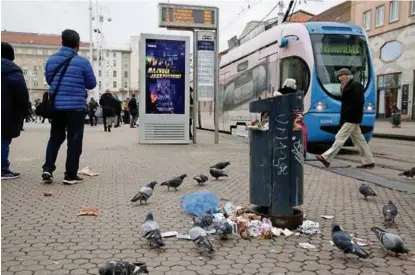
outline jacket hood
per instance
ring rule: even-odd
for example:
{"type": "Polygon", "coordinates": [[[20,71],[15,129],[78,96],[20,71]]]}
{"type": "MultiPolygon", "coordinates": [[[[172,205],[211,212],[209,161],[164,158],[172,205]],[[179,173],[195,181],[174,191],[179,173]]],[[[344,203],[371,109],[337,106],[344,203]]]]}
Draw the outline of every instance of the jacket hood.
{"type": "Polygon", "coordinates": [[[18,72],[22,72],[22,71],[14,62],[4,58],[1,58],[1,72],[4,73],[8,74],[18,72]]]}

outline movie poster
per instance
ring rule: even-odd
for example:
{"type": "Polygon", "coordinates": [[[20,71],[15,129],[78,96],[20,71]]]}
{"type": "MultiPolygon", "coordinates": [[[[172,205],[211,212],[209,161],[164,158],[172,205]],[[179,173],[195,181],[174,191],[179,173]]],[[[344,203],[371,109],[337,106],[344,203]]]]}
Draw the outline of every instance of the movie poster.
{"type": "Polygon", "coordinates": [[[146,44],[146,114],[185,114],[185,63],[186,59],[185,46],[185,41],[147,39],[146,44]]]}

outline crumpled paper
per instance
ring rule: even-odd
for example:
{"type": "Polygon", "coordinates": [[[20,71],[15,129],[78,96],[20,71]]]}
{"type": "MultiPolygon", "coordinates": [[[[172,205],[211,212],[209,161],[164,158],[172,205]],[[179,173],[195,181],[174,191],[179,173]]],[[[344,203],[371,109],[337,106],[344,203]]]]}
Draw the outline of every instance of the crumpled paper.
{"type": "Polygon", "coordinates": [[[282,234],[288,237],[289,236],[293,235],[294,233],[286,228],[284,229],[273,227],[271,230],[274,236],[280,236],[282,234]]]}
{"type": "Polygon", "coordinates": [[[302,224],[297,230],[299,232],[303,234],[312,235],[319,233],[320,233],[319,228],[319,224],[320,223],[309,220],[305,220],[302,224]]]}
{"type": "Polygon", "coordinates": [[[305,249],[314,249],[315,247],[315,246],[307,242],[305,243],[299,243],[300,246],[305,249]]]}
{"type": "Polygon", "coordinates": [[[87,166],[78,171],[78,174],[84,175],[92,177],[97,176],[100,174],[95,172],[89,167],[91,166],[87,166]]]}

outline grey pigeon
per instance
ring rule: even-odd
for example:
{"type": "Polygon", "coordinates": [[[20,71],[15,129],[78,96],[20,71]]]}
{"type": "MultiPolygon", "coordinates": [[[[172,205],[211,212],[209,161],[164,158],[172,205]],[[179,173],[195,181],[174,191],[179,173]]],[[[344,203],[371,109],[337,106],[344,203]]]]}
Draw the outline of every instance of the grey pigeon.
{"type": "Polygon", "coordinates": [[[100,267],[98,271],[100,275],[132,275],[145,274],[149,274],[149,273],[145,264],[143,263],[131,263],[123,261],[108,261],[101,267],[100,267]]]}
{"type": "Polygon", "coordinates": [[[185,177],[187,177],[187,174],[183,174],[179,176],[164,182],[159,185],[164,186],[168,186],[168,192],[170,188],[174,188],[177,192],[178,191],[177,189],[182,183],[185,177]]]}
{"type": "Polygon", "coordinates": [[[223,220],[215,224],[214,229],[215,227],[216,233],[222,238],[220,239],[225,240],[229,238],[229,236],[233,234],[233,229],[231,225],[225,220],[223,220]]]}
{"type": "Polygon", "coordinates": [[[414,167],[409,170],[404,171],[404,172],[399,174],[399,176],[406,176],[407,178],[409,177],[413,178],[415,175],[415,167],[414,167]]]}
{"type": "Polygon", "coordinates": [[[224,172],[220,170],[215,168],[211,168],[209,171],[211,176],[215,178],[217,180],[219,179],[217,178],[224,177],[228,177],[228,175],[224,173],[224,172]]]}
{"type": "Polygon", "coordinates": [[[394,220],[398,213],[398,209],[397,208],[392,201],[389,201],[383,208],[383,213],[385,221],[386,222],[394,222],[394,220]]]}
{"type": "Polygon", "coordinates": [[[230,166],[230,162],[220,162],[216,164],[210,167],[210,168],[214,168],[217,169],[222,170],[228,166],[229,164],[230,166]]]}
{"type": "Polygon", "coordinates": [[[214,217],[211,211],[209,210],[202,215],[202,216],[194,218],[194,220],[193,218],[194,224],[199,224],[203,229],[208,230],[213,223],[214,221],[214,217]]]}
{"type": "Polygon", "coordinates": [[[141,188],[141,190],[135,195],[131,201],[131,202],[135,202],[140,201],[140,203],[141,205],[143,200],[146,204],[147,202],[147,200],[152,196],[155,185],[157,185],[157,182],[154,181],[141,188]]]}
{"type": "Polygon", "coordinates": [[[378,239],[382,245],[387,251],[387,252],[390,251],[394,252],[396,256],[403,253],[408,254],[410,251],[405,244],[400,236],[388,232],[377,227],[372,227],[371,229],[375,234],[378,239]]]}
{"type": "Polygon", "coordinates": [[[346,254],[352,254],[356,255],[360,258],[368,258],[369,254],[365,251],[357,244],[353,241],[351,237],[345,232],[342,229],[339,225],[335,224],[332,229],[332,240],[336,247],[343,251],[343,252],[347,258],[346,254]]]}
{"type": "Polygon", "coordinates": [[[207,235],[206,231],[202,228],[201,228],[199,224],[195,223],[193,228],[190,229],[189,234],[190,237],[193,242],[199,250],[202,255],[211,257],[214,251],[213,247],[208,238],[207,235]]]}
{"type": "Polygon", "coordinates": [[[150,245],[157,248],[161,247],[165,245],[162,238],[158,223],[155,221],[153,216],[151,212],[147,214],[145,222],[141,227],[141,233],[143,237],[150,241],[150,245]]]}
{"type": "Polygon", "coordinates": [[[359,188],[359,192],[364,196],[365,200],[367,200],[367,197],[372,196],[377,196],[377,195],[370,186],[367,185],[363,183],[359,188]]]}
{"type": "Polygon", "coordinates": [[[199,185],[203,185],[208,181],[208,177],[202,174],[201,174],[197,176],[193,178],[193,179],[197,181],[199,185]]]}

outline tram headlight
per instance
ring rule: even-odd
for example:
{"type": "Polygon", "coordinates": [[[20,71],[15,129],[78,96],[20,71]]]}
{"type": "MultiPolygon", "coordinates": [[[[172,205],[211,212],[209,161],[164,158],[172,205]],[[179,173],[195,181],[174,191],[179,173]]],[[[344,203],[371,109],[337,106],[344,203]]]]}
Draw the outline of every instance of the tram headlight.
{"type": "Polygon", "coordinates": [[[322,111],[327,109],[328,107],[326,104],[320,101],[313,107],[313,108],[318,111],[322,111]]]}
{"type": "Polygon", "coordinates": [[[365,105],[364,109],[367,111],[371,112],[375,111],[375,105],[372,103],[368,103],[368,105],[365,105]]]}

